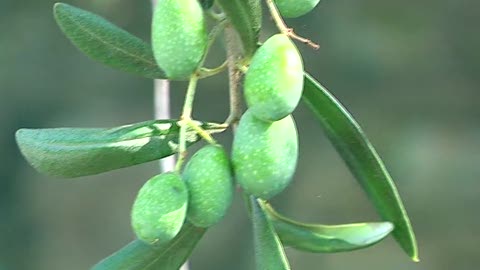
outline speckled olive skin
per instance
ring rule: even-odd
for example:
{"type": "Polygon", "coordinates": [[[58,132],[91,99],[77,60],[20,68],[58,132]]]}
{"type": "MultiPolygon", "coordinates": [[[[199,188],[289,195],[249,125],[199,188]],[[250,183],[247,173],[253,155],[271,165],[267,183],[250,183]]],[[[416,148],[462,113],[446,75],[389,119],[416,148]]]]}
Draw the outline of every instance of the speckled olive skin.
{"type": "Polygon", "coordinates": [[[187,212],[187,219],[196,226],[206,228],[218,223],[224,217],[232,202],[234,188],[233,186],[232,173],[229,158],[222,147],[218,145],[207,145],[194,154],[187,164],[182,175],[189,191],[189,204],[187,212]]]}
{"type": "Polygon", "coordinates": [[[286,18],[294,18],[299,17],[313,10],[319,2],[321,0],[275,0],[275,2],[282,16],[286,18]]]}
{"type": "Polygon", "coordinates": [[[298,142],[297,133],[294,121],[292,117],[288,116],[278,121],[272,123],[263,121],[256,118],[249,109],[241,118],[233,143],[232,152],[232,161],[235,177],[239,185],[248,193],[263,199],[269,199],[284,190],[290,183],[295,170],[298,156],[298,142]]]}
{"type": "Polygon", "coordinates": [[[197,0],[158,0],[153,16],[152,25],[152,44],[154,55],[158,65],[164,70],[168,78],[179,80],[189,78],[191,74],[195,71],[205,52],[207,43],[207,32],[202,8],[200,4],[197,0]]]}
{"type": "Polygon", "coordinates": [[[174,173],[165,173],[155,176],[146,182],[139,192],[132,208],[131,219],[133,229],[138,238],[143,241],[149,243],[164,243],[168,242],[176,236],[180,230],[185,220],[188,201],[188,190],[178,174],[174,173]]]}
{"type": "Polygon", "coordinates": [[[249,108],[256,117],[266,121],[276,121],[281,119],[290,114],[297,106],[302,94],[303,88],[303,64],[302,59],[297,49],[291,40],[285,34],[278,34],[269,38],[257,51],[253,57],[245,79],[244,93],[247,104],[249,108]]]}

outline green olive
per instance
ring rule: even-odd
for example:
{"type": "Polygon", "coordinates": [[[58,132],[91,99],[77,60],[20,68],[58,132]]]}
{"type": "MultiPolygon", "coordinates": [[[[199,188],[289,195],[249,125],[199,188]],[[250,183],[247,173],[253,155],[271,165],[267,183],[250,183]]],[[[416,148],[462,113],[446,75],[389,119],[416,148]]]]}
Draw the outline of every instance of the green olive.
{"type": "Polygon", "coordinates": [[[291,40],[285,34],[277,34],[268,39],[257,51],[253,57],[251,64],[246,74],[244,90],[245,97],[248,107],[257,118],[267,121],[276,121],[281,119],[290,114],[297,106],[302,94],[303,86],[303,65],[301,57],[297,49],[291,40]]]}
{"type": "Polygon", "coordinates": [[[275,2],[282,16],[288,18],[294,18],[299,17],[313,10],[319,2],[321,0],[275,0],[275,2]]]}
{"type": "Polygon", "coordinates": [[[194,154],[187,164],[182,175],[189,191],[189,204],[187,212],[187,219],[196,226],[206,228],[211,226],[219,222],[223,218],[231,204],[233,195],[233,184],[229,159],[223,148],[218,145],[207,145],[194,154]]]}
{"type": "Polygon", "coordinates": [[[256,118],[249,109],[241,118],[233,143],[232,150],[232,160],[235,177],[240,186],[248,193],[263,199],[268,199],[279,193],[287,187],[291,180],[295,170],[298,156],[298,142],[297,133],[294,121],[292,117],[288,116],[278,121],[272,123],[263,121],[256,118]]]}
{"type": "Polygon", "coordinates": [[[207,34],[203,10],[200,4],[197,0],[162,0],[158,2],[153,15],[152,28],[152,46],[155,58],[157,63],[170,79],[185,79],[190,77],[196,70],[205,52],[207,44],[207,34]]]}
{"type": "Polygon", "coordinates": [[[132,224],[135,233],[140,240],[149,243],[164,243],[168,242],[176,236],[180,230],[185,220],[188,200],[188,194],[186,186],[177,173],[165,173],[156,176],[147,181],[140,190],[134,203],[131,214],[132,224]]]}

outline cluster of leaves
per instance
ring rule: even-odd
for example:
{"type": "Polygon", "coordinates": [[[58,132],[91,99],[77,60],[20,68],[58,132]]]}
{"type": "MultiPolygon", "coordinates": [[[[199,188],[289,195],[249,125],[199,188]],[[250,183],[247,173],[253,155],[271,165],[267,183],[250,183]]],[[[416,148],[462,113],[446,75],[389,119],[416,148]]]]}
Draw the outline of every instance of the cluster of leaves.
{"type": "MultiPolygon", "coordinates": [[[[148,78],[187,80],[188,74],[192,74],[181,120],[154,120],[107,129],[76,128],[32,129],[20,129],[16,135],[17,142],[23,154],[32,166],[42,173],[67,178],[96,174],[164,158],[179,153],[178,171],[181,167],[187,147],[202,138],[214,144],[211,134],[221,132],[237,124],[239,116],[234,109],[225,123],[194,122],[186,111],[190,111],[196,79],[215,75],[224,70],[226,65],[213,69],[201,68],[206,52],[197,52],[192,61],[196,68],[174,62],[163,67],[164,61],[158,62],[165,52],[167,62],[172,60],[168,55],[172,47],[162,34],[153,35],[154,48],[138,38],[96,15],[63,3],[57,3],[54,8],[55,18],[61,29],[77,48],[93,59],[113,68],[148,78]]],[[[332,143],[373,203],[383,221],[340,225],[306,224],[283,217],[266,201],[250,195],[245,196],[253,226],[257,269],[291,269],[283,250],[284,245],[308,252],[334,252],[349,251],[370,246],[385,238],[391,232],[399,244],[414,261],[418,261],[418,253],[414,234],[408,216],[392,179],[379,156],[356,121],[333,95],[308,73],[303,73],[301,99],[315,115],[332,143]]],[[[242,69],[246,70],[257,52],[262,21],[262,6],[259,0],[218,0],[214,1],[201,1],[203,13],[210,16],[216,23],[209,36],[202,45],[206,51],[225,26],[235,30],[242,49],[235,53],[227,46],[227,55],[236,54],[227,61],[232,75],[229,79],[238,85],[238,74],[242,69]]],[[[193,249],[208,228],[198,226],[187,219],[169,241],[149,243],[137,239],[97,264],[91,269],[178,269],[189,257],[193,249]]],[[[267,5],[282,34],[309,43],[286,28],[281,17],[297,17],[314,8],[318,0],[291,1],[287,0],[266,0],[267,5]]],[[[198,46],[180,36],[171,39],[180,44],[198,46]]],[[[198,37],[206,29],[193,27],[189,31],[198,37]]],[[[171,19],[162,7],[157,12],[171,19]]],[[[186,5],[197,0],[181,0],[186,5]]],[[[171,0],[162,0],[164,5],[171,0]]]]}

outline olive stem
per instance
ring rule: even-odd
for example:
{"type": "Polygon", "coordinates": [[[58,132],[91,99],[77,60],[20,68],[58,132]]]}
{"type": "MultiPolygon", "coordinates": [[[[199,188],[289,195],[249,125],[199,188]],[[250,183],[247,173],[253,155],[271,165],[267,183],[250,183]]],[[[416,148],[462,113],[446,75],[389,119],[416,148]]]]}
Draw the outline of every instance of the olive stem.
{"type": "MultiPolygon", "coordinates": [[[[205,74],[206,69],[201,68],[206,60],[209,51],[219,34],[223,31],[227,24],[227,20],[222,20],[216,25],[209,34],[206,48],[206,52],[201,60],[195,73],[191,76],[185,97],[180,123],[181,124],[180,131],[179,140],[178,159],[175,167],[175,171],[180,172],[183,164],[187,156],[187,147],[186,143],[187,139],[187,129],[191,128],[199,135],[208,142],[212,144],[216,144],[216,141],[204,130],[199,126],[194,123],[191,116],[192,114],[193,103],[198,80],[207,74],[205,74]]],[[[208,75],[217,74],[225,68],[224,63],[221,66],[212,70],[208,75]]]]}
{"type": "Polygon", "coordinates": [[[296,34],[293,30],[293,28],[289,28],[286,24],[281,15],[273,0],[266,0],[266,3],[269,8],[270,12],[271,15],[277,27],[280,31],[282,33],[288,36],[293,39],[295,39],[315,49],[319,49],[321,47],[320,46],[309,39],[305,38],[302,37],[296,34]]]}
{"type": "Polygon", "coordinates": [[[240,64],[238,65],[237,66],[237,67],[241,72],[245,74],[248,70],[248,67],[244,65],[240,64]]]}
{"type": "Polygon", "coordinates": [[[187,122],[186,120],[186,124],[192,129],[201,137],[209,143],[214,145],[217,144],[217,143],[209,133],[203,129],[192,120],[188,120],[187,122]]]}
{"type": "Polygon", "coordinates": [[[225,61],[219,66],[211,69],[209,68],[205,68],[203,67],[198,70],[198,73],[199,79],[207,78],[218,74],[224,71],[227,67],[227,61],[225,61]]]}
{"type": "Polygon", "coordinates": [[[240,51],[241,51],[238,47],[237,35],[234,29],[230,24],[225,29],[225,38],[227,50],[227,57],[229,80],[229,84],[230,112],[228,117],[225,121],[225,124],[232,125],[234,130],[240,118],[242,112],[241,107],[241,95],[239,85],[241,79],[242,73],[237,67],[238,61],[240,58],[240,51]]]}
{"type": "Polygon", "coordinates": [[[206,48],[205,53],[198,66],[200,67],[199,70],[202,67],[207,57],[211,47],[219,35],[225,28],[227,24],[227,20],[225,19],[224,19],[214,26],[212,30],[210,32],[208,36],[208,39],[206,48]]]}
{"type": "MultiPolygon", "coordinates": [[[[170,119],[170,85],[168,80],[155,80],[154,93],[154,105],[155,117],[159,119],[170,119]]],[[[161,172],[171,171],[175,169],[175,157],[174,155],[164,158],[160,160],[160,164],[161,172]]],[[[189,264],[188,259],[182,266],[179,270],[189,270],[189,264]]],[[[152,0],[152,8],[154,9],[158,0],[152,0]]]]}
{"type": "Polygon", "coordinates": [[[189,83],[185,97],[180,123],[181,124],[179,138],[179,151],[178,158],[175,169],[179,173],[187,154],[187,149],[186,145],[187,135],[188,123],[192,121],[191,117],[192,113],[193,103],[198,80],[198,76],[195,72],[190,78],[189,83]]]}
{"type": "Polygon", "coordinates": [[[209,9],[207,13],[209,16],[215,20],[220,21],[224,20],[226,17],[224,13],[222,12],[216,12],[211,9],[209,9]]]}

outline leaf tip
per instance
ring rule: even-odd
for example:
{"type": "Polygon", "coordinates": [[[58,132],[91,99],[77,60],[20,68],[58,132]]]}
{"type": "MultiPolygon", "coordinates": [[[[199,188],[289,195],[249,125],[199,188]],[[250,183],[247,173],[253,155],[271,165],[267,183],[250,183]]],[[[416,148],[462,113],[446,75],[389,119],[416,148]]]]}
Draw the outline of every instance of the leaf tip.
{"type": "Polygon", "coordinates": [[[393,223],[391,222],[384,222],[384,225],[385,231],[389,233],[393,231],[395,227],[393,223]]]}
{"type": "Polygon", "coordinates": [[[21,146],[21,145],[24,141],[24,140],[28,134],[28,129],[20,128],[22,129],[18,129],[15,133],[15,137],[17,144],[17,145],[21,146]]]}
{"type": "Polygon", "coordinates": [[[66,4],[61,2],[56,2],[55,4],[54,2],[53,9],[54,13],[58,12],[61,8],[64,8],[69,5],[66,4]]]}

